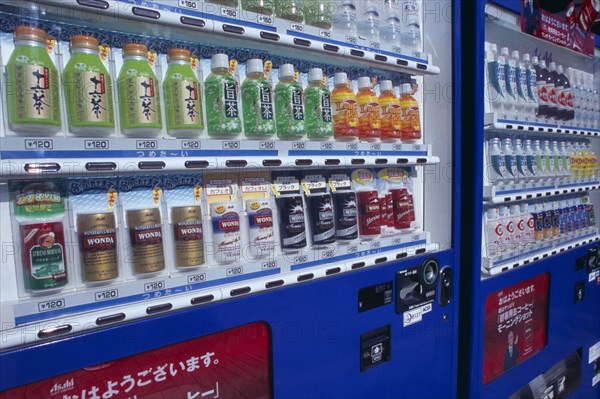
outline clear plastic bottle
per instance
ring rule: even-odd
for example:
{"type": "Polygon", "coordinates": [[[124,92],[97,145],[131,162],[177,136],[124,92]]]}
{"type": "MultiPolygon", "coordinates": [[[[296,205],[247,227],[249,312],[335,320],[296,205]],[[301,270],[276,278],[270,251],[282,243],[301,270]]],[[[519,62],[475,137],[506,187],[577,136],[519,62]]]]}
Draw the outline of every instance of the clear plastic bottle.
{"type": "Polygon", "coordinates": [[[562,166],[561,166],[563,173],[563,177],[568,180],[571,176],[572,171],[571,170],[571,163],[570,154],[567,148],[567,143],[563,141],[564,142],[560,142],[560,155],[562,166]]]}
{"type": "Polygon", "coordinates": [[[380,137],[381,133],[381,117],[379,99],[371,87],[371,79],[368,77],[360,77],[358,80],[358,84],[357,103],[359,123],[359,139],[370,141],[374,140],[380,137]]]}
{"type": "Polygon", "coordinates": [[[370,43],[380,43],[380,0],[362,0],[358,5],[358,10],[357,29],[359,37],[366,39],[370,43]]]}
{"type": "Polygon", "coordinates": [[[381,110],[381,139],[385,141],[393,141],[401,139],[402,135],[402,127],[400,103],[398,97],[396,97],[392,81],[388,80],[383,80],[380,84],[380,91],[379,102],[381,110]]]}
{"type": "Polygon", "coordinates": [[[239,106],[238,83],[233,75],[231,75],[229,67],[229,57],[225,54],[214,54],[211,59],[211,72],[205,80],[205,94],[208,135],[216,137],[231,137],[239,135],[242,130],[242,125],[240,117],[239,106]]]}
{"type": "Polygon", "coordinates": [[[333,136],[333,123],[331,105],[331,96],[329,90],[323,81],[323,73],[321,68],[313,68],[309,70],[308,77],[309,86],[305,89],[304,94],[305,124],[308,139],[324,140],[333,136]]]}
{"type": "Polygon", "coordinates": [[[504,227],[504,231],[502,243],[501,247],[503,251],[507,251],[508,252],[512,251],[515,237],[515,228],[514,221],[510,214],[509,208],[506,206],[501,206],[499,209],[499,217],[504,227]]]}
{"type": "MultiPolygon", "coordinates": [[[[525,66],[526,71],[527,83],[527,112],[530,117],[535,117],[537,113],[538,103],[538,91],[536,79],[536,74],[535,70],[531,61],[530,55],[526,53],[523,56],[523,62],[525,66]]],[[[536,61],[537,63],[537,57],[535,57],[536,61]]]]}
{"type": "Polygon", "coordinates": [[[343,34],[348,38],[357,38],[357,8],[355,0],[335,0],[334,7],[335,7],[332,18],[332,24],[334,32],[343,34]]]}
{"type": "Polygon", "coordinates": [[[332,104],[332,113],[334,125],[334,136],[336,140],[355,140],[358,136],[358,115],[356,99],[356,95],[349,86],[347,74],[342,72],[337,72],[334,77],[334,89],[331,94],[332,104]]]}
{"type": "Polygon", "coordinates": [[[383,2],[381,16],[382,21],[380,31],[381,41],[390,46],[401,46],[401,15],[400,0],[384,0],[383,2]]]}
{"type": "Polygon", "coordinates": [[[592,118],[590,126],[594,129],[600,129],[600,94],[598,90],[597,85],[594,85],[593,76],[594,75],[590,75],[592,90],[593,105],[592,108],[592,118]]]}
{"type": "Polygon", "coordinates": [[[546,165],[545,164],[546,175],[549,180],[553,180],[556,176],[555,164],[554,159],[554,154],[550,145],[549,140],[544,140],[542,144],[542,151],[545,157],[545,161],[546,165]]]}
{"type": "Polygon", "coordinates": [[[277,17],[295,22],[301,23],[304,21],[303,2],[302,0],[275,0],[275,13],[277,17]]]}
{"type": "Polygon", "coordinates": [[[504,241],[504,235],[505,231],[503,221],[500,220],[499,208],[490,208],[486,211],[485,218],[485,226],[486,252],[488,257],[495,258],[499,256],[502,252],[504,241]]]}
{"type": "Polygon", "coordinates": [[[567,68],[567,74],[572,85],[573,105],[573,114],[574,118],[571,125],[575,126],[579,126],[581,119],[581,84],[579,78],[579,71],[573,68],[567,68]]]}
{"type": "Polygon", "coordinates": [[[242,84],[241,90],[244,132],[246,137],[251,138],[263,138],[272,136],[276,134],[275,113],[273,103],[273,95],[271,85],[265,77],[264,72],[263,61],[259,59],[249,59],[246,63],[246,78],[242,84]]]}
{"type": "Polygon", "coordinates": [[[279,68],[279,82],[275,88],[275,113],[278,137],[284,139],[296,139],[304,136],[304,118],[303,95],[302,88],[295,79],[295,70],[293,64],[282,64],[279,68]]]}
{"type": "Polygon", "coordinates": [[[328,30],[332,27],[332,1],[314,0],[303,0],[304,8],[304,19],[306,24],[328,30]]]}
{"type": "Polygon", "coordinates": [[[526,203],[521,203],[520,206],[521,217],[524,222],[523,227],[523,234],[522,232],[523,240],[523,247],[526,252],[528,247],[534,240],[534,220],[533,216],[529,210],[529,205],[526,203]]]}
{"type": "Polygon", "coordinates": [[[506,101],[504,105],[504,109],[507,114],[516,114],[517,91],[516,72],[516,67],[515,60],[509,56],[509,50],[506,46],[500,49],[500,54],[504,59],[505,63],[504,68],[506,84],[506,101]]]}
{"type": "MultiPolygon", "coordinates": [[[[535,56],[533,59],[533,64],[536,71],[536,78],[538,90],[538,109],[537,116],[541,118],[546,118],[550,116],[549,111],[550,111],[549,92],[551,88],[548,81],[549,75],[546,65],[545,61],[541,60],[537,65],[535,56]]],[[[553,88],[553,81],[551,84],[553,88]]]]}
{"type": "Polygon", "coordinates": [[[505,161],[506,159],[502,151],[501,147],[501,143],[499,138],[493,138],[489,141],[488,154],[489,152],[490,164],[491,168],[489,169],[490,175],[490,180],[492,184],[500,184],[504,182],[509,174],[507,170],[505,161]]]}
{"type": "Polygon", "coordinates": [[[517,90],[516,95],[516,105],[517,113],[523,117],[527,117],[529,114],[529,107],[527,95],[527,81],[526,68],[524,62],[520,61],[519,54],[518,50],[511,53],[511,57],[515,60],[516,67],[515,71],[516,79],[517,90]]]}
{"type": "Polygon", "coordinates": [[[573,109],[571,85],[567,77],[564,73],[562,65],[558,65],[557,70],[558,78],[560,82],[560,89],[557,93],[557,103],[558,103],[560,119],[564,121],[569,121],[573,119],[572,114],[574,113],[573,109]]]}
{"type": "Polygon", "coordinates": [[[524,140],[524,147],[523,151],[525,155],[526,159],[526,163],[528,171],[529,176],[531,179],[535,179],[539,177],[539,170],[536,158],[536,155],[533,149],[531,140],[524,140]]]}
{"type": "Polygon", "coordinates": [[[418,102],[412,95],[413,90],[411,83],[407,83],[400,85],[400,97],[399,99],[402,118],[402,140],[416,140],[421,138],[420,111],[418,102]]]}
{"type": "Polygon", "coordinates": [[[558,143],[558,141],[552,141],[551,144],[552,157],[552,161],[554,165],[555,174],[557,178],[565,178],[565,171],[563,167],[562,156],[558,143]]]}
{"type": "Polygon", "coordinates": [[[504,57],[498,54],[496,43],[490,43],[487,55],[488,78],[490,83],[488,96],[491,104],[492,112],[499,113],[504,111],[504,104],[506,101],[506,78],[504,70],[504,57]]]}
{"type": "Polygon", "coordinates": [[[549,176],[549,172],[547,167],[548,163],[546,153],[542,149],[540,140],[535,140],[533,143],[533,153],[535,154],[537,167],[538,171],[538,175],[541,179],[545,179],[549,176]]]}
{"type": "Polygon", "coordinates": [[[527,166],[527,157],[524,151],[523,146],[521,139],[514,139],[514,154],[516,162],[516,167],[518,175],[517,176],[519,182],[524,182],[528,180],[532,177],[530,171],[527,166]]]}
{"type": "Polygon", "coordinates": [[[568,150],[570,154],[571,170],[571,178],[574,180],[579,180],[582,176],[581,172],[583,163],[582,155],[580,151],[578,143],[570,143],[568,146],[568,150]]]}
{"type": "Polygon", "coordinates": [[[401,46],[406,49],[419,51],[422,45],[421,40],[421,14],[420,3],[415,0],[402,0],[401,17],[401,46]]]}
{"type": "Polygon", "coordinates": [[[517,162],[515,154],[512,145],[512,139],[507,138],[502,141],[502,152],[505,158],[505,166],[508,173],[506,176],[506,182],[514,182],[518,180],[518,175],[517,162]]]}

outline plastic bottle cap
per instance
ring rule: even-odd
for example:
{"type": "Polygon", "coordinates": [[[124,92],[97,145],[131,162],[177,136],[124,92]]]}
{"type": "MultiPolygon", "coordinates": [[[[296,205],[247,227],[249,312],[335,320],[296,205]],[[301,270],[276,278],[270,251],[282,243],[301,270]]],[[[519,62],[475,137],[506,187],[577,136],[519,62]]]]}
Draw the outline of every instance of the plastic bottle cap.
{"type": "Polygon", "coordinates": [[[503,47],[502,49],[501,47],[500,54],[503,56],[507,56],[509,55],[509,51],[508,47],[503,47]]]}
{"type": "Polygon", "coordinates": [[[348,80],[347,74],[343,72],[339,72],[334,74],[334,81],[335,85],[343,85],[347,84],[348,80]]]}
{"type": "Polygon", "coordinates": [[[293,64],[282,64],[279,68],[279,78],[289,77],[293,77],[294,75],[294,68],[293,64]]]}
{"type": "Polygon", "coordinates": [[[168,52],[168,60],[171,61],[177,60],[188,61],[189,63],[190,57],[190,53],[188,50],[175,48],[174,49],[170,49],[168,52]]]}
{"type": "Polygon", "coordinates": [[[316,81],[322,81],[323,79],[323,72],[321,68],[311,68],[309,71],[308,76],[308,80],[309,82],[316,81]]]}
{"type": "Polygon", "coordinates": [[[220,53],[218,54],[214,54],[211,58],[211,70],[219,68],[224,68],[229,69],[229,57],[225,54],[220,53]]]}
{"type": "Polygon", "coordinates": [[[79,35],[75,35],[71,37],[71,48],[82,48],[94,50],[98,51],[98,44],[99,46],[98,40],[92,37],[88,36],[79,35]]]}
{"type": "Polygon", "coordinates": [[[263,61],[260,59],[249,59],[246,64],[246,74],[257,73],[263,73],[264,71],[263,61]]]}
{"type": "Polygon", "coordinates": [[[490,46],[490,51],[495,52],[497,52],[497,45],[496,43],[492,43],[490,46]]]}
{"type": "Polygon", "coordinates": [[[380,90],[383,91],[393,91],[393,84],[391,80],[384,80],[380,82],[380,90]]]}
{"type": "Polygon", "coordinates": [[[532,63],[534,64],[538,64],[539,62],[539,60],[537,56],[533,56],[535,57],[532,57],[532,63]]]}
{"type": "Polygon", "coordinates": [[[497,218],[498,214],[498,209],[496,208],[491,208],[487,210],[487,215],[489,219],[493,219],[497,218]]]}
{"type": "Polygon", "coordinates": [[[539,65],[542,69],[546,68],[546,62],[543,60],[542,59],[539,63],[539,65]]]}
{"type": "Polygon", "coordinates": [[[555,62],[550,62],[549,66],[549,70],[551,71],[555,71],[556,70],[556,66],[555,62]]]}
{"type": "Polygon", "coordinates": [[[368,77],[359,77],[358,82],[358,87],[359,89],[366,88],[371,88],[371,79],[368,77]]]}
{"type": "Polygon", "coordinates": [[[528,53],[524,53],[526,54],[523,54],[523,61],[528,63],[529,62],[531,61],[531,58],[529,54],[528,53]]]}
{"type": "Polygon", "coordinates": [[[403,94],[412,94],[413,91],[412,86],[410,83],[404,83],[400,85],[400,93],[403,94]]]}
{"type": "Polygon", "coordinates": [[[518,61],[519,57],[519,52],[515,50],[511,53],[511,58],[517,59],[518,61]]]}
{"type": "Polygon", "coordinates": [[[41,29],[29,26],[18,26],[14,32],[14,37],[16,41],[23,40],[28,40],[40,42],[45,44],[47,36],[45,32],[41,29]]]}
{"type": "Polygon", "coordinates": [[[522,145],[522,143],[521,139],[515,139],[515,145],[522,145]]]}
{"type": "Polygon", "coordinates": [[[142,44],[131,43],[123,46],[123,54],[126,56],[140,56],[147,57],[148,55],[148,50],[146,46],[142,44]]]}
{"type": "Polygon", "coordinates": [[[504,146],[511,146],[512,144],[512,140],[507,138],[502,141],[504,146]]]}
{"type": "Polygon", "coordinates": [[[556,70],[559,74],[563,74],[563,69],[562,65],[559,65],[556,70]]]}

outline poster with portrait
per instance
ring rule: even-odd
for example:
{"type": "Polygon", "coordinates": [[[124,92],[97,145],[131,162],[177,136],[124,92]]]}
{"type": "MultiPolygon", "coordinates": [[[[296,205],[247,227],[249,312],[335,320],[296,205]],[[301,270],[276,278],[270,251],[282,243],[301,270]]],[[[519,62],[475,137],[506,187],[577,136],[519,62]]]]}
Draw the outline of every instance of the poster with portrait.
{"type": "Polygon", "coordinates": [[[545,347],[547,339],[547,328],[549,288],[549,272],[515,284],[493,293],[487,297],[485,305],[484,338],[483,383],[487,384],[512,368],[523,362],[540,351],[545,347]]]}

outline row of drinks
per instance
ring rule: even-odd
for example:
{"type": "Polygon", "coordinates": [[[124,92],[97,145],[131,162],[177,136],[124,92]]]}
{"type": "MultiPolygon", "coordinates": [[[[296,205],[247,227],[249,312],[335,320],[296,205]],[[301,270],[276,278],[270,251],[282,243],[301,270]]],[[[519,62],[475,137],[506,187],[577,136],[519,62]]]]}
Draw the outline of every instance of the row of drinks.
{"type": "Polygon", "coordinates": [[[597,156],[592,149],[590,143],[572,141],[526,140],[506,138],[502,140],[498,138],[491,138],[488,143],[489,167],[489,179],[492,184],[501,185],[539,181],[545,180],[550,182],[569,181],[575,181],[585,179],[598,180],[598,161],[597,156]]]}
{"type": "MultiPolygon", "coordinates": [[[[372,79],[364,76],[358,79],[358,93],[353,91],[346,73],[335,73],[335,88],[330,92],[320,68],[312,68],[308,74],[308,85],[304,90],[298,79],[298,74],[292,64],[282,64],[278,70],[278,82],[274,89],[266,76],[262,59],[249,59],[246,64],[246,78],[239,89],[226,54],[214,54],[211,60],[211,72],[204,81],[204,89],[191,66],[189,50],[171,49],[168,53],[168,68],[162,86],[164,98],[164,115],[159,81],[148,61],[148,49],[142,44],[128,44],[123,47],[123,62],[117,81],[118,109],[121,134],[139,137],[151,137],[162,133],[164,117],[168,134],[177,137],[198,137],[205,128],[202,98],[206,103],[206,126],[209,135],[215,137],[235,137],[244,132],[247,138],[263,138],[300,139],[305,136],[310,139],[369,140],[412,140],[421,138],[419,105],[413,96],[412,84],[402,84],[399,98],[391,81],[380,81],[380,96],[374,91],[372,79]]],[[[58,71],[46,51],[46,36],[43,30],[22,25],[15,30],[15,48],[7,65],[7,100],[8,122],[11,129],[26,134],[50,134],[61,130],[61,118],[58,71]]],[[[105,135],[114,133],[116,113],[113,109],[112,79],[99,56],[98,40],[87,36],[73,36],[71,40],[71,56],[62,74],[69,129],[74,135],[105,135]]]]}
{"type": "Polygon", "coordinates": [[[240,4],[242,9],[266,15],[274,15],[280,18],[317,27],[323,29],[331,29],[344,35],[349,42],[351,38],[363,37],[371,42],[377,43],[381,42],[413,50],[419,48],[421,40],[420,23],[420,1],[414,0],[291,0],[284,1],[272,0],[219,0],[207,0],[208,2],[236,8],[240,4]]]}
{"type": "Polygon", "coordinates": [[[522,118],[541,118],[549,120],[568,122],[568,125],[594,129],[600,128],[600,95],[594,81],[594,75],[571,67],[564,69],[562,65],[556,65],[555,61],[547,64],[545,60],[525,53],[521,59],[518,51],[511,51],[506,47],[501,48],[499,53],[496,43],[486,43],[488,74],[490,84],[488,93],[492,111],[522,118]]]}
{"type": "Polygon", "coordinates": [[[568,239],[577,233],[596,225],[593,204],[589,202],[589,197],[586,195],[581,197],[573,197],[552,201],[516,204],[509,207],[505,206],[489,208],[485,214],[485,249],[488,257],[496,258],[506,253],[518,251],[526,251],[535,248],[535,244],[550,241],[568,239]]]}
{"type": "Polygon", "coordinates": [[[318,249],[334,244],[349,244],[415,230],[417,226],[411,179],[408,171],[396,167],[377,170],[337,171],[327,176],[316,172],[297,173],[283,172],[273,175],[265,171],[215,172],[202,175],[133,176],[116,178],[78,179],[35,181],[14,181],[9,184],[14,232],[19,239],[20,268],[23,292],[45,292],[66,286],[71,281],[69,267],[79,271],[74,281],[83,285],[152,275],[166,271],[188,271],[203,266],[212,266],[277,258],[282,253],[295,253],[306,248],[318,249]]]}

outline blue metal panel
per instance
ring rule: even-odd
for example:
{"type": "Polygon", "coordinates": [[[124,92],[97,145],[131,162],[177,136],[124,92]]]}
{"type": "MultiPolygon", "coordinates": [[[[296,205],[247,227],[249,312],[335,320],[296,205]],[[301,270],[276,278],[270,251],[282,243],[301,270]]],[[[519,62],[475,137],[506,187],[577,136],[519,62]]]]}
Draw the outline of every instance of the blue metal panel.
{"type": "MultiPolygon", "coordinates": [[[[453,306],[440,307],[435,301],[432,312],[425,314],[422,322],[404,328],[402,315],[397,315],[393,304],[388,305],[358,314],[357,294],[360,288],[393,280],[397,270],[420,264],[424,258],[414,258],[403,262],[375,267],[301,285],[166,315],[48,343],[0,354],[0,390],[6,389],[92,365],[150,350],[255,321],[266,321],[272,329],[272,345],[274,392],[276,398],[364,398],[368,397],[389,398],[454,398],[455,381],[450,378],[448,371],[454,356],[456,339],[454,331],[456,316],[453,306]],[[364,333],[387,324],[391,324],[392,342],[392,360],[361,373],[359,366],[359,336],[364,333]]],[[[454,254],[451,250],[437,255],[441,265],[452,265],[454,254]]]]}

